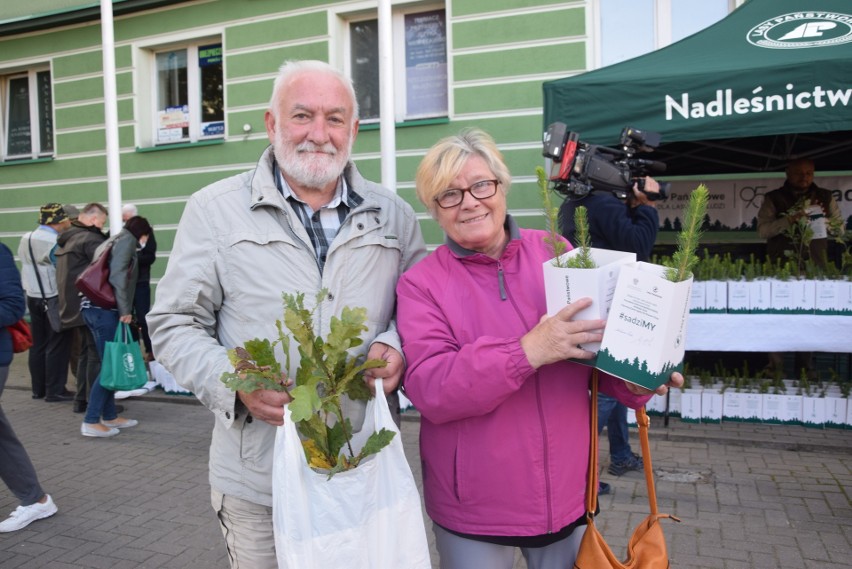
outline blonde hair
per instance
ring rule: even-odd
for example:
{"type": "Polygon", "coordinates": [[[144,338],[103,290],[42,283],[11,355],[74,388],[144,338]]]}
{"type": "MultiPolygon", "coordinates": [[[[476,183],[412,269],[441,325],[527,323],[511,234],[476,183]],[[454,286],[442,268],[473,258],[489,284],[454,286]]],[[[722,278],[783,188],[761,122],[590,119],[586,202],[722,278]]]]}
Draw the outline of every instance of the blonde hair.
{"type": "Polygon", "coordinates": [[[493,138],[483,130],[476,128],[466,128],[458,134],[444,138],[431,147],[422,160],[418,168],[415,180],[417,197],[427,208],[434,218],[438,209],[434,198],[448,188],[453,179],[457,177],[470,157],[477,156],[483,159],[499,182],[504,195],[510,190],[511,175],[493,138]]]}

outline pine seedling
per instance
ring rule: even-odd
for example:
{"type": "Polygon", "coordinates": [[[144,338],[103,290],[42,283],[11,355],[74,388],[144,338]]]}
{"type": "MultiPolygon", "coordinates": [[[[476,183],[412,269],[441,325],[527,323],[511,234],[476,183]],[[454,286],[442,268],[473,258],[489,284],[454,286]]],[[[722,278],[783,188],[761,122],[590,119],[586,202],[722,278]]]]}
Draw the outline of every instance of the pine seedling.
{"type": "Polygon", "coordinates": [[[552,199],[552,195],[548,185],[548,180],[545,170],[541,167],[537,167],[536,172],[539,190],[544,210],[546,224],[546,228],[548,235],[544,238],[545,242],[549,245],[554,258],[553,263],[555,267],[565,267],[562,255],[566,252],[567,247],[558,230],[558,207],[553,204],[552,199]]]}
{"type": "Polygon", "coordinates": [[[577,254],[571,257],[567,261],[566,266],[570,268],[596,268],[596,264],[592,257],[591,252],[590,236],[587,209],[585,206],[578,206],[574,212],[575,235],[578,243],[577,254]]]}
{"type": "Polygon", "coordinates": [[[701,225],[707,209],[708,199],[708,188],[702,183],[691,194],[686,209],[684,225],[677,238],[677,248],[673,256],[672,264],[666,271],[666,278],[673,282],[682,282],[690,277],[699,260],[696,253],[701,233],[701,225]]]}

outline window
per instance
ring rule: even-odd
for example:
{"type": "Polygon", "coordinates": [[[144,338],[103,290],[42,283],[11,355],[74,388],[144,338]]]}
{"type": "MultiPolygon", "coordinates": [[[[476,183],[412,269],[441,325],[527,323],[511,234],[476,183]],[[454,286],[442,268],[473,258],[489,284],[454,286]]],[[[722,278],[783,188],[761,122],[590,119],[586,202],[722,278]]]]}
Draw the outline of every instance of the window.
{"type": "Polygon", "coordinates": [[[699,3],[692,0],[599,0],[599,25],[600,33],[599,66],[611,65],[659,49],[708,27],[728,15],[743,0],[703,0],[699,3]]]}
{"type": "MultiPolygon", "coordinates": [[[[392,19],[394,62],[394,76],[405,80],[395,82],[395,96],[396,122],[448,115],[448,80],[446,26],[446,18],[444,9],[421,10],[408,10],[394,13],[392,19]]],[[[354,83],[362,121],[368,122],[379,118],[380,98],[378,56],[378,20],[374,18],[349,22],[349,71],[354,83]]]]}
{"type": "Polygon", "coordinates": [[[153,99],[155,108],[154,137],[155,144],[166,144],[224,137],[224,100],[221,43],[206,43],[171,49],[154,51],[154,94],[153,99]]]}
{"type": "Polygon", "coordinates": [[[1,124],[2,126],[0,155],[4,160],[29,159],[52,155],[54,150],[52,88],[50,71],[45,69],[20,72],[0,77],[0,101],[3,111],[1,124]]]}

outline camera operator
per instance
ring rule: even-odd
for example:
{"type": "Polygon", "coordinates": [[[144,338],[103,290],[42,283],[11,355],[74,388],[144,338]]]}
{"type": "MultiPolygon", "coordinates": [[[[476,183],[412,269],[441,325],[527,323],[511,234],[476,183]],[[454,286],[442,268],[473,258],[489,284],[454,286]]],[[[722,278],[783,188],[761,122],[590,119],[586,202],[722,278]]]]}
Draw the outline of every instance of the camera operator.
{"type": "MultiPolygon", "coordinates": [[[[649,198],[648,194],[660,194],[659,182],[650,177],[645,177],[642,190],[638,181],[626,199],[621,199],[613,192],[606,190],[594,190],[581,198],[566,198],[559,210],[560,232],[576,247],[574,220],[574,212],[577,206],[585,206],[587,210],[591,247],[633,252],[641,262],[649,260],[659,227],[659,219],[655,200],[649,198]]],[[[609,474],[619,476],[629,471],[643,470],[643,459],[630,448],[627,420],[627,407],[612,397],[598,393],[598,435],[607,426],[610,455],[609,474]]],[[[611,485],[600,481],[598,494],[609,494],[611,485]]]]}
{"type": "Polygon", "coordinates": [[[574,212],[577,206],[586,206],[589,224],[591,246],[597,248],[623,251],[636,253],[638,261],[649,261],[659,228],[659,219],[655,201],[648,196],[660,193],[660,184],[651,177],[644,177],[644,189],[639,189],[639,183],[634,184],[632,193],[624,200],[616,197],[615,193],[604,190],[594,190],[582,198],[566,198],[559,211],[560,232],[576,246],[574,222],[574,212]]]}

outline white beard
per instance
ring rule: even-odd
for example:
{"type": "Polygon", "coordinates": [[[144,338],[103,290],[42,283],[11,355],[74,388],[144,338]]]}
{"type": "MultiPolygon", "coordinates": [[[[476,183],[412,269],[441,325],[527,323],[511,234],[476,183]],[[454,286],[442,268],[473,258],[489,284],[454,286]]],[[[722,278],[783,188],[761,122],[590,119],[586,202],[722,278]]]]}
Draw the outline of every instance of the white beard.
{"type": "Polygon", "coordinates": [[[321,146],[305,141],[295,146],[287,142],[280,133],[276,133],[276,143],[274,147],[274,155],[281,170],[299,184],[308,188],[322,189],[335,180],[341,175],[348,161],[350,149],[342,153],[329,142],[321,146]]]}

